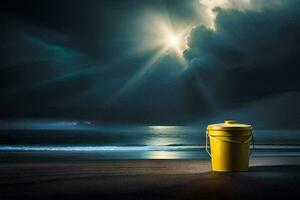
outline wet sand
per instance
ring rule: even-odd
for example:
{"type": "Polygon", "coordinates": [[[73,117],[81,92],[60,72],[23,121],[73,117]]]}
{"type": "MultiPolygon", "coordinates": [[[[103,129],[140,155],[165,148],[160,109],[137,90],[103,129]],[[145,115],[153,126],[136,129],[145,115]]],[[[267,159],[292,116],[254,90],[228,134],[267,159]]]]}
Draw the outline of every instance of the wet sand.
{"type": "Polygon", "coordinates": [[[84,199],[272,199],[299,199],[300,195],[300,157],[260,157],[251,159],[250,172],[230,173],[225,173],[211,172],[210,160],[106,160],[94,162],[89,161],[79,162],[49,162],[27,163],[1,163],[0,170],[0,199],[84,199]]]}

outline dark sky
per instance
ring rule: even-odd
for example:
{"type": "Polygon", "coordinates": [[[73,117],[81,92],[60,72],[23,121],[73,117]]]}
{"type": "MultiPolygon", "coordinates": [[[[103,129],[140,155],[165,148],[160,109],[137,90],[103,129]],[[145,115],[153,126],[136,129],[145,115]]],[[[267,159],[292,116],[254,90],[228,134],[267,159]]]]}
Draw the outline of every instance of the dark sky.
{"type": "Polygon", "coordinates": [[[300,92],[299,66],[300,38],[300,2],[295,0],[277,1],[273,5],[252,0],[252,5],[240,5],[235,1],[228,0],[228,4],[214,8],[211,12],[215,14],[214,28],[209,28],[208,24],[211,19],[207,16],[208,5],[197,1],[164,0],[156,1],[144,0],[100,1],[96,0],[24,1],[12,1],[1,2],[0,9],[0,90],[0,119],[77,119],[82,120],[169,124],[201,121],[206,123],[231,118],[260,125],[287,128],[300,127],[300,92]],[[159,29],[151,20],[159,21],[160,17],[168,20],[174,30],[189,26],[194,26],[187,35],[187,48],[182,52],[186,62],[184,70],[173,52],[165,52],[146,71],[142,71],[159,51],[161,47],[147,49],[147,45],[155,42],[154,34],[160,34],[159,29]]]}

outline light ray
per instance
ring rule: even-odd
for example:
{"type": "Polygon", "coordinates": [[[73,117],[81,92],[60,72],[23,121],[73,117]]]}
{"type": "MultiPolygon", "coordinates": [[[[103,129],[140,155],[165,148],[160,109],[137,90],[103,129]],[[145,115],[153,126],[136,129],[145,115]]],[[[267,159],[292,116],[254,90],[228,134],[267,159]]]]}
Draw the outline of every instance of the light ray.
{"type": "Polygon", "coordinates": [[[190,25],[180,29],[182,31],[175,32],[173,27],[169,21],[169,19],[160,15],[154,15],[151,17],[152,21],[144,21],[143,26],[145,26],[145,30],[150,33],[145,37],[145,41],[139,48],[142,52],[149,51],[157,49],[157,53],[135,74],[128,81],[128,82],[119,89],[116,94],[109,98],[106,104],[112,104],[120,97],[131,89],[132,89],[134,85],[138,83],[138,82],[164,54],[173,54],[180,65],[184,71],[186,69],[187,63],[183,55],[183,52],[186,47],[186,37],[190,30],[190,25]]]}
{"type": "Polygon", "coordinates": [[[154,57],[148,61],[148,63],[139,70],[139,72],[132,77],[118,92],[111,97],[107,103],[109,104],[114,103],[115,99],[116,100],[131,88],[141,77],[147,73],[147,72],[151,67],[154,64],[158,61],[162,54],[163,54],[167,51],[167,47],[166,47],[162,49],[157,53],[156,53],[154,57]]]}

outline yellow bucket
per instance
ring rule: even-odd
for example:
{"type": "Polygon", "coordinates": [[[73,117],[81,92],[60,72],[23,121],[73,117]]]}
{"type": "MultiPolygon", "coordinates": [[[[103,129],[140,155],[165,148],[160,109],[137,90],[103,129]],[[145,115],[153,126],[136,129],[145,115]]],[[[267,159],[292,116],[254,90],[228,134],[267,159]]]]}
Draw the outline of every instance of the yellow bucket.
{"type": "Polygon", "coordinates": [[[227,172],[236,171],[248,171],[249,161],[249,156],[252,152],[249,153],[249,146],[251,140],[253,146],[252,150],[254,149],[254,140],[252,132],[252,126],[245,124],[239,124],[232,120],[228,120],[223,123],[208,125],[206,135],[206,150],[211,157],[213,171],[227,172]],[[208,138],[209,137],[210,144],[211,148],[209,153],[208,138]]]}

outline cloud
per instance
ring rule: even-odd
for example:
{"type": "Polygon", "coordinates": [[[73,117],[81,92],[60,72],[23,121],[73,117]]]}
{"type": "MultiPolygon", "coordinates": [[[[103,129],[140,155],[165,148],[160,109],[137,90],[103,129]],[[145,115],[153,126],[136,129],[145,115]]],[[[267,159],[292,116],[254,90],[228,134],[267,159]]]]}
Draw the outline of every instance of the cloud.
{"type": "MultiPolygon", "coordinates": [[[[276,93],[282,93],[290,91],[299,91],[300,87],[300,82],[298,76],[299,72],[300,32],[300,17],[298,9],[300,5],[299,1],[291,0],[267,6],[256,6],[260,9],[251,9],[215,8],[216,17],[215,22],[215,30],[203,25],[195,27],[191,32],[188,38],[188,44],[189,48],[184,52],[185,57],[189,60],[189,69],[187,71],[189,79],[201,79],[211,93],[217,103],[222,107],[237,106],[243,103],[251,101],[276,93]]],[[[193,93],[201,93],[201,90],[197,90],[193,93]]]]}
{"type": "Polygon", "coordinates": [[[202,24],[209,27],[214,27],[215,25],[215,21],[217,13],[215,10],[216,8],[229,9],[233,9],[241,11],[254,10],[258,11],[267,8],[272,8],[275,6],[279,6],[281,5],[283,1],[281,0],[263,0],[265,1],[257,0],[199,0],[199,13],[201,21],[201,25],[202,24]]]}

